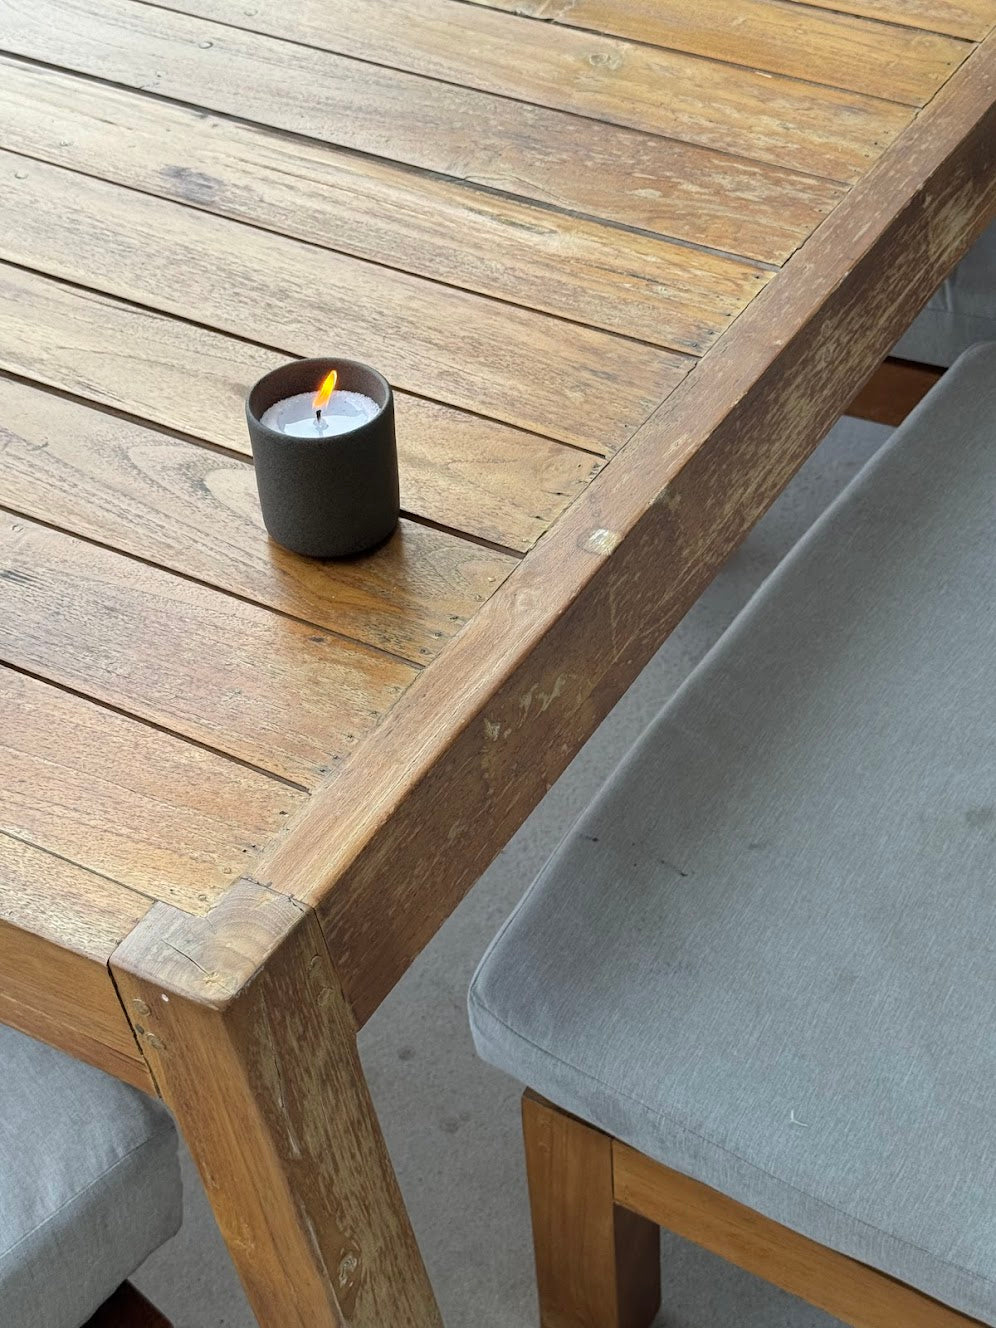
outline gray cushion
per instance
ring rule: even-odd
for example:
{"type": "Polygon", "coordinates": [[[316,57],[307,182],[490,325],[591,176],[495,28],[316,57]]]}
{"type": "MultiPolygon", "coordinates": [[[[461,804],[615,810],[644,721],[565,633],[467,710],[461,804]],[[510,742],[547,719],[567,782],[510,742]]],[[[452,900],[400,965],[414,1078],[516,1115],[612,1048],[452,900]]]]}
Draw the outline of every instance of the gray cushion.
{"type": "Polygon", "coordinates": [[[151,1252],[177,1231],[181,1218],[181,1194],[176,1131],[169,1114],[160,1104],[105,1074],[6,1027],[0,1026],[0,1323],[5,1328],[79,1328],[151,1252]]]}
{"type": "Polygon", "coordinates": [[[989,228],[933,296],[917,319],[892,352],[896,356],[938,366],[949,366],[967,348],[980,341],[996,338],[996,223],[989,228]]]}
{"type": "Polygon", "coordinates": [[[996,726],[993,496],[996,491],[996,345],[965,356],[779,567],[642,738],[562,844],[483,959],[469,994],[473,1033],[481,1055],[564,1107],[645,1152],[828,1246],[876,1266],[989,1324],[996,1324],[996,726]]]}

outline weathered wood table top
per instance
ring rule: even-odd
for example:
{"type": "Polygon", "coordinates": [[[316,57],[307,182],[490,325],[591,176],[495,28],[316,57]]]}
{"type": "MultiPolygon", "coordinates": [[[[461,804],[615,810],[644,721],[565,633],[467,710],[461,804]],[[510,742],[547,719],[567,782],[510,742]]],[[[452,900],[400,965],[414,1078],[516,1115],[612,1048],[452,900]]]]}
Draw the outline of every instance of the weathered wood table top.
{"type": "Polygon", "coordinates": [[[191,1140],[261,1323],[436,1323],[435,1312],[368,1104],[352,1037],[854,394],[986,221],[995,203],[996,0],[157,0],[0,0],[0,950],[0,1018],[167,1098],[191,1140]],[[396,386],[404,516],[395,538],[369,557],[322,565],[268,543],[258,511],[241,400],[253,379],[291,356],[333,353],[369,360],[396,386]],[[289,1152],[273,1119],[293,1115],[303,1061],[298,1136],[289,1152]],[[285,1207],[283,1228],[252,1206],[266,1191],[285,1207]]]}

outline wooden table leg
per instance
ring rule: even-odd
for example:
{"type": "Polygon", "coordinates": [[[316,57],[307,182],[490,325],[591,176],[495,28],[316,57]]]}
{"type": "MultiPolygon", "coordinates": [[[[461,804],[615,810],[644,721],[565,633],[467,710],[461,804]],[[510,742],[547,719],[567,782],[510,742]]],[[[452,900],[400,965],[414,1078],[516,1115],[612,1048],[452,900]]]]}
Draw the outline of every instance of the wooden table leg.
{"type": "Polygon", "coordinates": [[[288,898],[248,881],[239,883],[208,917],[195,917],[158,904],[111,959],[119,990],[163,1098],[173,1111],[194,1155],[221,1229],[261,1328],[440,1328],[442,1323],[377,1121],[356,1050],[355,1028],[315,916],[288,898]]]}

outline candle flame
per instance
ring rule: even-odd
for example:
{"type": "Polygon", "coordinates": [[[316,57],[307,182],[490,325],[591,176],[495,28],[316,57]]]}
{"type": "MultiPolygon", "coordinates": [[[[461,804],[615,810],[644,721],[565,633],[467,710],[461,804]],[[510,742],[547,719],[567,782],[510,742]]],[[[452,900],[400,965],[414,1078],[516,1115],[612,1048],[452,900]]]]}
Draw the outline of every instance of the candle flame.
{"type": "Polygon", "coordinates": [[[313,399],[313,406],[316,411],[320,411],[326,407],[336,387],[338,374],[334,368],[324,379],[313,399]]]}

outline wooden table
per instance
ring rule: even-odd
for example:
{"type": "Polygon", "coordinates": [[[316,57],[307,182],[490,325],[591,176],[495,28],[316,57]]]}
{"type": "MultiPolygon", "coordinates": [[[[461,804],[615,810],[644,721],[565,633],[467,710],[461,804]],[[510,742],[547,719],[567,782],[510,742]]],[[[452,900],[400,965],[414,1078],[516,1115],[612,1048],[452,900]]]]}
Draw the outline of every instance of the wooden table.
{"type": "Polygon", "coordinates": [[[0,744],[0,1017],[167,1100],[182,1124],[259,1321],[270,1328],[422,1326],[440,1322],[357,1060],[354,1035],[877,365],[996,204],[996,0],[281,0],[0,0],[0,368],[0,634],[4,706],[0,744]],[[334,351],[373,361],[397,387],[405,517],[394,540],[371,557],[323,566],[269,545],[259,518],[241,406],[246,385],[288,356],[334,351]]]}

